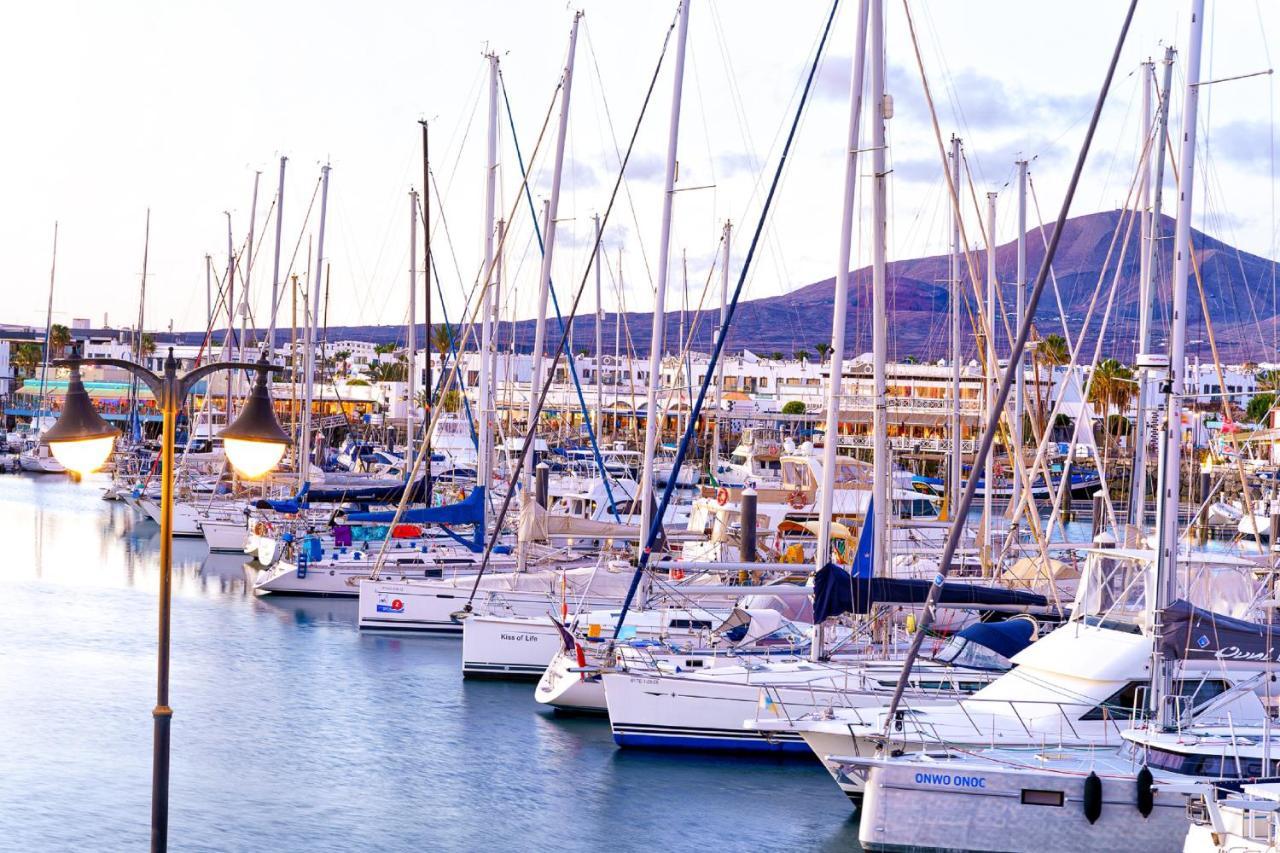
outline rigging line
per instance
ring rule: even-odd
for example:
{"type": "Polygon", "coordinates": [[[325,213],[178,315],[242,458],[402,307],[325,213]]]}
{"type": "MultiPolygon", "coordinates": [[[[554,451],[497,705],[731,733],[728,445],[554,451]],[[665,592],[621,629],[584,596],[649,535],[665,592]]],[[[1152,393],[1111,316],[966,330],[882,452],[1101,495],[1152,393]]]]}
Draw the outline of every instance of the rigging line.
{"type": "MultiPolygon", "coordinates": [[[[1194,278],[1196,282],[1207,337],[1209,341],[1219,385],[1223,392],[1220,400],[1224,425],[1230,420],[1230,399],[1226,392],[1226,383],[1208,303],[1199,260],[1193,244],[1189,248],[1189,257],[1194,278]]],[[[1234,459],[1242,488],[1241,496],[1247,516],[1256,519],[1240,454],[1236,454],[1234,459]]],[[[1166,134],[1166,143],[1169,149],[1168,155],[1175,186],[1179,180],[1179,171],[1177,159],[1173,151],[1172,139],[1166,134]]],[[[1190,524],[1184,532],[1183,536],[1189,536],[1191,529],[1190,524]]],[[[1201,513],[1207,508],[1207,504],[1199,509],[1201,513]]],[[[1200,513],[1191,519],[1192,525],[1200,513]]],[[[1174,476],[1181,476],[1181,472],[1175,472],[1174,476]]],[[[1202,238],[1208,237],[1202,234],[1202,238]]]]}
{"type": "MultiPolygon", "coordinates": [[[[306,233],[307,226],[320,188],[320,179],[317,180],[313,189],[313,193],[301,226],[299,230],[298,238],[294,248],[288,265],[282,277],[282,284],[287,283],[292,276],[294,267],[303,237],[306,233]]],[[[272,310],[278,310],[282,301],[289,290],[288,286],[282,286],[278,288],[277,299],[272,310]]]]}
{"type": "MultiPolygon", "coordinates": [[[[570,311],[570,320],[575,316],[594,264],[598,258],[605,229],[611,214],[648,108],[679,17],[678,13],[667,30],[659,57],[650,81],[623,160],[619,168],[604,214],[601,218],[599,235],[594,241],[593,248],[570,311]]],[[[528,432],[522,442],[518,459],[512,471],[506,494],[496,522],[499,528],[505,519],[536,433],[537,419],[545,403],[561,356],[566,348],[569,328],[564,327],[552,361],[539,394],[537,404],[529,419],[528,432]]],[[[464,609],[470,613],[480,580],[487,568],[496,542],[492,538],[487,543],[482,563],[464,609]]],[[[668,482],[673,485],[678,478],[673,475],[668,482]]]]}
{"type": "MultiPolygon", "coordinates": [[[[810,66],[795,113],[766,197],[754,230],[733,294],[716,338],[706,372],[672,465],[672,471],[677,473],[681,469],[711,381],[716,377],[715,368],[720,357],[763,231],[766,225],[775,195],[786,166],[800,121],[804,113],[838,8],[840,0],[833,0],[832,5],[810,66]]],[[[651,530],[644,531],[648,545],[642,550],[626,596],[620,610],[613,636],[614,641],[618,638],[642,577],[650,559],[652,544],[662,536],[663,519],[679,478],[674,475],[668,479],[661,499],[652,517],[651,530]]]]}
{"type": "MultiPolygon", "coordinates": [[[[604,83],[599,66],[591,34],[589,20],[584,26],[586,41],[599,87],[599,93],[614,150],[615,158],[620,166],[622,159],[622,154],[618,146],[616,129],[614,125],[608,99],[604,95],[604,83]]],[[[624,177],[623,187],[633,222],[636,226],[635,236],[647,277],[653,287],[653,275],[646,252],[634,199],[629,183],[624,177]]],[[[506,98],[505,84],[504,82],[504,99],[506,98]]]]}
{"type": "MultiPolygon", "coordinates": [[[[1137,0],[1130,0],[1128,8],[1072,174],[1050,242],[1028,300],[1029,313],[1019,319],[1019,328],[1010,357],[1011,364],[1020,360],[1031,331],[1030,317],[1038,304],[1046,283],[1049,266],[1054,258],[1104,106],[1137,5],[1137,0]]],[[[931,584],[924,606],[921,620],[914,635],[895,688],[885,720],[885,732],[887,736],[934,613],[943,582],[931,584]]],[[[938,580],[944,581],[950,570],[964,525],[963,521],[972,505],[976,493],[977,477],[970,477],[967,482],[940,558],[938,580]]],[[[990,414],[978,451],[971,463],[974,471],[983,466],[992,448],[996,425],[1005,409],[1014,379],[1013,371],[1007,371],[1002,378],[997,393],[994,409],[990,414]]],[[[908,0],[904,0],[903,4],[914,41],[914,28],[908,0]]],[[[917,63],[921,59],[916,47],[917,63]]]]}
{"type": "MultiPolygon", "coordinates": [[[[621,523],[608,473],[603,460],[577,369],[576,360],[572,352],[572,340],[567,349],[567,363],[587,430],[588,438],[601,480],[604,486],[612,515],[617,523],[621,523]]],[[[537,239],[540,256],[545,256],[545,246],[531,193],[526,181],[524,194],[537,239]]],[[[567,328],[563,319],[552,276],[548,270],[548,291],[558,324],[563,334],[569,334],[572,329],[572,317],[567,328]]],[[[510,126],[512,140],[521,174],[526,175],[525,166],[521,152],[510,106],[504,87],[503,94],[510,126]]],[[[499,81],[502,86],[501,75],[499,71],[499,81]]],[[[600,354],[596,353],[597,364],[600,354]]],[[[597,366],[597,383],[599,378],[597,366]]]]}
{"type": "MultiPolygon", "coordinates": [[[[492,263],[481,262],[473,287],[484,281],[484,287],[492,286],[494,271],[503,255],[509,230],[504,229],[501,238],[496,245],[492,263]]],[[[531,161],[535,160],[539,153],[556,104],[556,96],[562,84],[562,79],[555,88],[531,155],[531,161]]],[[[484,300],[477,299],[470,321],[463,325],[463,337],[461,346],[464,350],[467,343],[474,333],[476,320],[484,300]]],[[[423,441],[409,471],[409,480],[414,477],[427,458],[428,444],[423,441]]],[[[377,580],[388,548],[388,540],[384,540],[371,569],[370,578],[377,580]]],[[[399,522],[409,502],[409,490],[404,491],[393,516],[392,527],[399,522]]],[[[434,430],[443,410],[438,407],[431,412],[430,430],[434,430]]],[[[504,221],[510,223],[518,210],[518,201],[513,203],[504,221]]],[[[522,189],[527,180],[527,176],[522,182],[522,189]]],[[[514,349],[514,323],[512,339],[514,349]]],[[[492,543],[487,554],[492,550],[492,543]]]]}

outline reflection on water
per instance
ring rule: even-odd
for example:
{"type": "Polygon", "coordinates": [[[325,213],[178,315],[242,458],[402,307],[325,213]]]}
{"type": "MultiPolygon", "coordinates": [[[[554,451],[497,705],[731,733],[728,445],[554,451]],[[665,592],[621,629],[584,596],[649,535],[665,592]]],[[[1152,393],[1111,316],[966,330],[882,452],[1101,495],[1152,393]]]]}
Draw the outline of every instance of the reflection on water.
{"type": "MultiPolygon", "coordinates": [[[[622,753],[613,745],[605,722],[548,715],[533,701],[531,685],[461,681],[457,639],[366,635],[357,632],[355,600],[255,597],[240,554],[209,554],[200,540],[174,541],[172,704],[174,708],[171,835],[174,850],[393,850],[511,848],[597,851],[608,845],[665,849],[856,848],[856,834],[844,797],[816,763],[622,753]]],[[[143,849],[148,836],[151,734],[154,693],[158,527],[119,504],[103,502],[93,480],[0,476],[0,608],[0,717],[7,735],[0,753],[0,848],[20,850],[143,849]]]]}

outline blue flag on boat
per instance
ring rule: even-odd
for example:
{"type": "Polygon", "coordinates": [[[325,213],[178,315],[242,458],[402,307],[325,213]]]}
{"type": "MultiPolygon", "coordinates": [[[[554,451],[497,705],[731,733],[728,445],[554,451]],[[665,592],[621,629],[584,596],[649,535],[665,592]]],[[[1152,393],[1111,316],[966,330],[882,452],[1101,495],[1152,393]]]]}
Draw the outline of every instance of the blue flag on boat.
{"type": "Polygon", "coordinates": [[[873,573],[873,538],[872,533],[874,526],[874,499],[869,499],[866,514],[859,534],[850,574],[854,577],[871,579],[873,573]]]}

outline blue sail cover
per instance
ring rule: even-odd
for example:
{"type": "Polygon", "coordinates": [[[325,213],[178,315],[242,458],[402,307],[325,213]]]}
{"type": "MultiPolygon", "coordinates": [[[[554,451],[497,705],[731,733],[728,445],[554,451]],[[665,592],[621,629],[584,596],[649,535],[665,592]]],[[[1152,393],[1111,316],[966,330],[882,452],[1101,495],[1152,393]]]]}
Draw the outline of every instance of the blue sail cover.
{"type": "Polygon", "coordinates": [[[1180,598],[1162,611],[1162,629],[1160,639],[1162,654],[1171,659],[1193,661],[1231,661],[1280,662],[1280,626],[1271,626],[1250,622],[1199,608],[1180,598]]]}
{"type": "Polygon", "coordinates": [[[1007,659],[1011,659],[1030,644],[1034,630],[1034,625],[1029,619],[1017,618],[998,622],[978,622],[964,628],[959,632],[959,636],[983,646],[996,652],[1007,659]]]}
{"type": "MultiPolygon", "coordinates": [[[[485,497],[485,488],[479,485],[471,491],[463,501],[436,507],[421,507],[405,511],[398,520],[402,523],[417,524],[470,524],[481,525],[484,519],[485,497]]],[[[382,511],[378,512],[349,512],[345,518],[350,521],[390,523],[395,519],[396,511],[382,511]]]]}
{"type": "Polygon", "coordinates": [[[873,575],[873,538],[872,533],[874,525],[874,498],[868,501],[868,508],[859,535],[852,565],[852,575],[859,578],[870,579],[873,575]]]}
{"type": "MultiPolygon", "coordinates": [[[[848,613],[868,614],[871,604],[922,604],[926,599],[932,582],[927,580],[854,577],[838,566],[828,562],[814,577],[814,622],[818,623],[828,618],[848,613]]],[[[943,583],[938,604],[957,604],[1048,607],[1048,600],[1043,596],[1026,592],[969,583],[943,583]]]]}
{"type": "MultiPolygon", "coordinates": [[[[356,488],[313,489],[308,481],[296,494],[284,500],[260,500],[255,504],[256,508],[272,510],[283,513],[296,513],[313,504],[398,504],[407,488],[403,483],[378,485],[356,488]]],[[[409,487],[409,500],[415,502],[422,501],[425,494],[425,478],[420,478],[409,487]]]]}

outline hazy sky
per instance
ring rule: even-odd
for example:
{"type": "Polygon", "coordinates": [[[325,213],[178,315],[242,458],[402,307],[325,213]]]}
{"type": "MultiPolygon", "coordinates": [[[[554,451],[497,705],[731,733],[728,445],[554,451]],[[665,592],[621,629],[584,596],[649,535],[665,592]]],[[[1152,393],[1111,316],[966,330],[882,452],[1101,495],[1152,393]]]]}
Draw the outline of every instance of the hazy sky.
{"type": "MultiPolygon", "coordinates": [[[[226,269],[226,210],[238,251],[247,238],[254,171],[262,170],[252,291],[255,317],[265,326],[274,232],[273,200],[280,154],[289,156],[284,219],[284,266],[305,274],[319,205],[303,228],[322,162],[332,163],[326,260],[331,266],[329,324],[404,322],[408,283],[408,189],[421,184],[419,117],[433,121],[432,164],[451,243],[441,229],[435,251],[450,317],[457,319],[481,260],[485,48],[499,52],[520,143],[528,159],[564,63],[573,5],[552,2],[206,3],[166,0],[109,3],[52,1],[9,5],[0,39],[1,162],[0,249],[4,255],[2,321],[43,324],[54,220],[60,223],[54,319],[130,324],[137,314],[145,209],[152,208],[147,326],[201,329],[205,321],[204,255],[226,269]]],[[[1015,235],[1010,180],[1016,155],[1035,156],[1033,178],[1045,218],[1054,217],[1125,9],[1122,1],[1060,3],[911,0],[942,132],[963,135],[979,192],[1003,188],[999,240],[1015,235]]],[[[735,221],[735,273],[830,4],[692,0],[680,157],[670,309],[681,301],[679,252],[688,250],[689,304],[716,304],[703,288],[724,219],[735,221]]],[[[584,273],[594,212],[603,209],[676,3],[583,2],[555,269],[563,302],[584,273]]],[[[748,298],[783,292],[833,274],[856,1],[843,0],[818,85],[748,284],[748,298]]],[[[1198,226],[1255,254],[1277,256],[1272,152],[1277,91],[1271,76],[1204,87],[1198,226]]],[[[945,188],[901,2],[886,0],[891,92],[891,258],[940,251],[946,236],[945,188]]],[[[1141,3],[1074,211],[1081,214],[1122,204],[1138,153],[1140,60],[1185,44],[1188,2],[1141,3]]],[[[666,62],[607,234],[612,267],[622,247],[628,309],[651,309],[671,83],[666,62]]],[[[1272,67],[1267,35],[1280,32],[1280,4],[1258,0],[1210,1],[1202,78],[1227,78],[1272,67]]],[[[515,286],[504,313],[532,314],[538,264],[527,209],[515,196],[520,175],[503,113],[500,209],[516,208],[506,265],[515,286]]],[[[532,180],[539,199],[549,184],[554,119],[532,180]]],[[[613,269],[605,279],[607,309],[620,303],[613,269]]],[[[1182,105],[1180,66],[1175,71],[1174,121],[1182,105]]]]}

